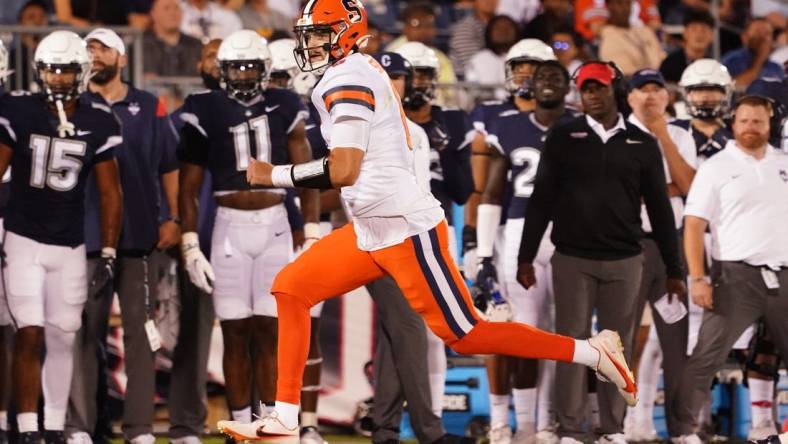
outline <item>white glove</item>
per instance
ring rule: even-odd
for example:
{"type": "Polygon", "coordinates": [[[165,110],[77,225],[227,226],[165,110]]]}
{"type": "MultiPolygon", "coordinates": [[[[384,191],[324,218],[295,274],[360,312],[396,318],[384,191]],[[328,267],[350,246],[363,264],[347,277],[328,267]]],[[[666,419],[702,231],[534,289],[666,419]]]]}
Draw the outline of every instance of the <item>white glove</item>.
{"type": "Polygon", "coordinates": [[[199,245],[198,234],[195,232],[187,232],[182,234],[182,251],[185,267],[189,275],[191,281],[196,287],[209,294],[213,291],[212,284],[215,279],[215,275],[211,265],[202,252],[199,245]]]}
{"type": "Polygon", "coordinates": [[[313,245],[321,238],[320,231],[320,225],[317,223],[311,222],[304,225],[304,231],[305,241],[302,248],[302,252],[307,250],[313,245]]]}
{"type": "Polygon", "coordinates": [[[477,256],[477,249],[473,248],[466,251],[463,257],[463,269],[464,275],[466,279],[476,280],[477,275],[481,260],[477,256]]]}

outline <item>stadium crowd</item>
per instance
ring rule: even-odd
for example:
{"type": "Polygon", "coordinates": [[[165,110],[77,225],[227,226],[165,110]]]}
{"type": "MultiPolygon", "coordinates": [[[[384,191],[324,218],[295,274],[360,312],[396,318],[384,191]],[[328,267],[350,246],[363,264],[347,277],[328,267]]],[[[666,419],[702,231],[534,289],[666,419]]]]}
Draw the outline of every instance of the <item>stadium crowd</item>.
{"type": "MultiPolygon", "coordinates": [[[[413,144],[416,179],[438,199],[451,229],[452,260],[461,265],[479,315],[493,322],[517,321],[581,340],[605,329],[617,330],[636,375],[639,404],[627,406],[615,387],[575,364],[486,355],[490,405],[489,443],[659,442],[653,416],[661,376],[668,436],[675,443],[695,444],[716,438],[709,389],[726,362],[739,363],[749,389],[751,426],[748,439],[780,443],[774,391],[788,353],[788,145],[788,4],[779,0],[510,0],[420,1],[366,0],[369,37],[359,51],[372,56],[391,79],[413,144]]],[[[154,443],[155,355],[161,345],[155,293],[164,271],[177,266],[180,317],[169,389],[169,440],[175,444],[198,444],[205,431],[208,346],[215,318],[221,323],[226,400],[231,420],[249,424],[275,407],[277,372],[277,301],[270,291],[278,272],[327,234],[347,223],[348,202],[335,191],[250,186],[246,173],[256,161],[299,164],[328,156],[329,146],[311,98],[321,76],[299,69],[299,50],[309,43],[293,29],[303,7],[330,0],[3,0],[0,24],[69,30],[0,34],[0,151],[3,285],[0,312],[0,443],[87,444],[106,440],[106,339],[114,294],[120,307],[127,379],[121,437],[132,444],[154,443]],[[184,95],[178,79],[198,78],[201,89],[184,95]],[[133,63],[144,76],[129,82],[133,63]],[[156,90],[136,88],[156,81],[156,90]]],[[[418,442],[474,442],[475,438],[449,435],[440,421],[447,367],[445,345],[407,303],[392,277],[366,284],[377,311],[372,441],[398,443],[404,401],[418,442]]],[[[323,444],[317,417],[322,357],[318,339],[322,302],[311,308],[310,348],[301,388],[300,439],[304,444],[323,444]]],[[[359,89],[343,96],[329,91],[322,95],[328,107],[350,101],[373,110],[376,102],[359,89]]],[[[352,15],[358,0],[334,1],[352,15]]]]}

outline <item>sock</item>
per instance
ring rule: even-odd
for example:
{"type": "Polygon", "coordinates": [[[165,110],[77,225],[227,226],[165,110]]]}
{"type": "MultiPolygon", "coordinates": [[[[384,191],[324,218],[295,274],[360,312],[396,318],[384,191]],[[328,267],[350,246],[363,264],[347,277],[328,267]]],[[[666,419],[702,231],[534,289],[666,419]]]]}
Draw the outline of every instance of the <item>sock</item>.
{"type": "Polygon", "coordinates": [[[318,415],[314,412],[308,412],[302,411],[300,415],[300,423],[301,421],[300,427],[318,427],[318,415]]]}
{"type": "Polygon", "coordinates": [[[0,430],[7,431],[8,431],[8,418],[7,411],[0,411],[0,430]]]}
{"type": "Polygon", "coordinates": [[[752,424],[754,428],[765,422],[773,422],[774,381],[770,380],[766,380],[751,378],[748,381],[750,395],[752,424]]]}
{"type": "Polygon", "coordinates": [[[64,431],[65,425],[66,411],[64,408],[63,410],[55,409],[45,405],[44,410],[44,430],[55,431],[64,431]]]}
{"type": "Polygon", "coordinates": [[[18,429],[20,433],[33,432],[39,432],[38,421],[38,417],[37,413],[28,412],[30,413],[21,413],[17,414],[17,419],[18,429]]]}
{"type": "Polygon", "coordinates": [[[525,436],[530,436],[534,434],[536,430],[535,424],[536,416],[536,412],[537,388],[529,388],[527,389],[512,389],[512,396],[516,418],[517,431],[521,434],[525,432],[525,436]]]}
{"type": "Polygon", "coordinates": [[[68,332],[47,323],[44,330],[46,349],[46,356],[43,363],[41,377],[42,392],[44,400],[44,430],[64,431],[64,429],[73,369],[73,346],[76,332],[68,332]]]}
{"type": "Polygon", "coordinates": [[[639,427],[654,429],[653,414],[662,363],[662,354],[658,339],[655,334],[650,336],[645,345],[640,361],[639,369],[637,377],[639,400],[638,404],[635,409],[636,413],[635,419],[639,427]]]}
{"type": "Polygon", "coordinates": [[[596,369],[600,358],[599,351],[592,347],[587,340],[574,340],[574,351],[572,359],[572,362],[582,364],[592,368],[592,369],[596,369]]]}
{"type": "Polygon", "coordinates": [[[442,340],[435,335],[431,330],[427,329],[427,349],[428,377],[430,385],[431,403],[432,410],[438,418],[442,417],[443,401],[447,368],[446,352],[445,345],[442,340]]]}
{"type": "Polygon", "coordinates": [[[490,425],[495,426],[502,423],[507,424],[509,423],[508,418],[510,399],[510,395],[500,395],[490,394],[490,417],[491,415],[490,425]]]}
{"type": "Polygon", "coordinates": [[[537,419],[536,423],[538,431],[552,430],[555,423],[553,405],[553,395],[556,366],[556,361],[540,361],[540,371],[537,386],[538,399],[537,402],[537,419]]]}
{"type": "Polygon", "coordinates": [[[278,401],[275,402],[275,409],[279,421],[286,427],[290,429],[294,428],[298,426],[299,412],[299,405],[278,401]]]}
{"type": "Polygon", "coordinates": [[[266,402],[261,401],[260,404],[260,415],[261,417],[265,417],[269,415],[274,409],[274,402],[272,401],[264,401],[266,402]]]}
{"type": "Polygon", "coordinates": [[[252,423],[252,413],[251,406],[247,406],[240,409],[231,409],[231,416],[233,420],[243,423],[252,423]]]}

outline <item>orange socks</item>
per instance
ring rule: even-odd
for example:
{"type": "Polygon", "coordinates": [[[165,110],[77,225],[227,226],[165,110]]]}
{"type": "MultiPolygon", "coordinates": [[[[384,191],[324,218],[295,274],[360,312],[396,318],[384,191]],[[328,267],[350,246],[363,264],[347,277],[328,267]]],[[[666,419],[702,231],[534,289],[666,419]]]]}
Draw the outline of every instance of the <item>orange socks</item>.
{"type": "Polygon", "coordinates": [[[303,375],[309,350],[310,338],[310,311],[311,304],[306,298],[284,293],[274,293],[277,303],[278,324],[279,328],[278,337],[277,388],[276,401],[297,405],[300,401],[303,375]]]}

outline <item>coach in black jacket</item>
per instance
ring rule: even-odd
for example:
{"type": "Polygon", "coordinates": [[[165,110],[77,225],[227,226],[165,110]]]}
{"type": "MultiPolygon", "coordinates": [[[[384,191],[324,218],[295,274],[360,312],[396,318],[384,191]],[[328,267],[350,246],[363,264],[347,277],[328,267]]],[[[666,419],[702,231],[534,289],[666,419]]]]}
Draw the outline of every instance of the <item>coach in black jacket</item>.
{"type": "MultiPolygon", "coordinates": [[[[662,157],[655,139],[625,121],[618,111],[614,91],[616,74],[612,66],[600,61],[582,66],[575,79],[586,114],[554,130],[547,139],[538,169],[534,191],[527,208],[519,258],[518,280],[527,288],[536,284],[532,263],[549,222],[553,221],[552,240],[557,249],[552,259],[556,314],[556,332],[578,338],[588,338],[591,333],[591,317],[596,308],[600,328],[618,331],[630,357],[636,305],[643,265],[640,242],[642,236],[640,213],[642,198],[653,226],[653,235],[658,245],[669,275],[667,292],[684,296],[685,291],[673,213],[666,191],[662,157]]],[[[559,423],[559,437],[583,440],[585,416],[585,369],[579,366],[558,363],[556,380],[556,407],[559,423]]],[[[612,384],[598,385],[601,443],[625,443],[622,432],[625,405],[612,384]]]]}

